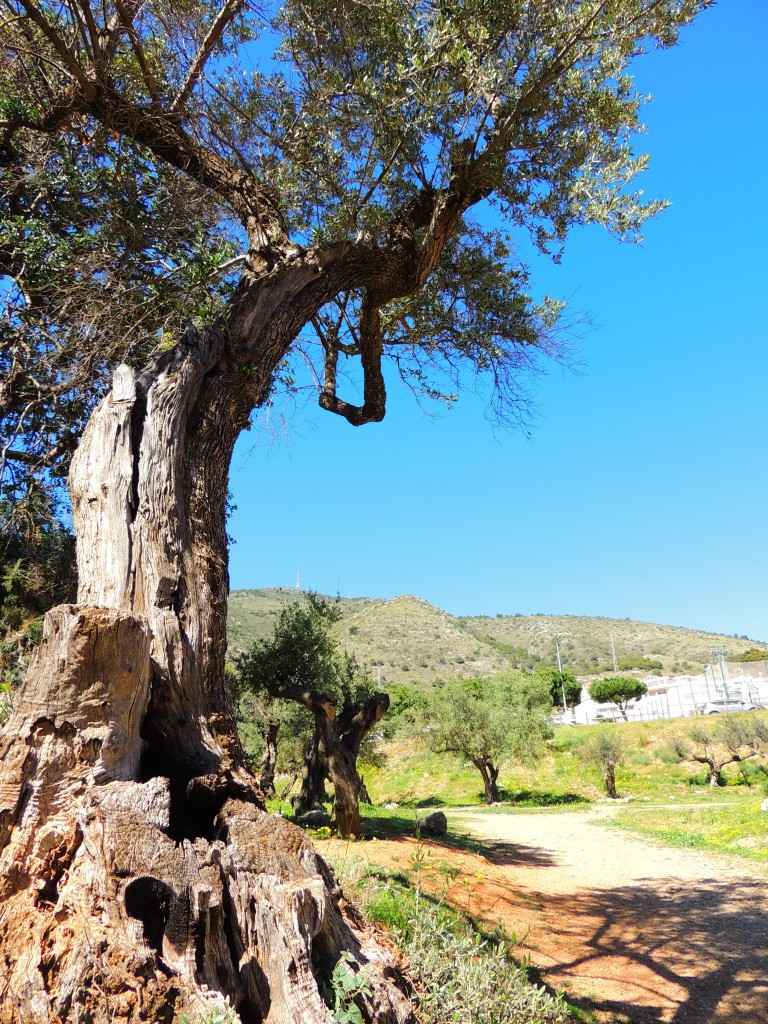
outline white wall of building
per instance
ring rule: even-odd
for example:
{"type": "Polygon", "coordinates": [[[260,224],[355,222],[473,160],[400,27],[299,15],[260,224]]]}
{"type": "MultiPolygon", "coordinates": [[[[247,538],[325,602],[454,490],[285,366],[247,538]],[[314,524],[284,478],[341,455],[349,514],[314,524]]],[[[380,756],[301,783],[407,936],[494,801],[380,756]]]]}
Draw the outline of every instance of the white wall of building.
{"type": "MultiPolygon", "coordinates": [[[[764,663],[759,663],[760,669],[754,664],[742,665],[709,666],[699,675],[663,676],[649,676],[644,679],[648,687],[648,693],[638,701],[633,701],[627,710],[627,716],[631,722],[693,716],[701,713],[702,708],[707,702],[729,698],[758,704],[768,707],[768,680],[764,663]]],[[[582,702],[574,710],[575,724],[589,724],[603,720],[622,720],[620,710],[613,704],[598,704],[589,698],[586,687],[582,692],[582,702]]]]}

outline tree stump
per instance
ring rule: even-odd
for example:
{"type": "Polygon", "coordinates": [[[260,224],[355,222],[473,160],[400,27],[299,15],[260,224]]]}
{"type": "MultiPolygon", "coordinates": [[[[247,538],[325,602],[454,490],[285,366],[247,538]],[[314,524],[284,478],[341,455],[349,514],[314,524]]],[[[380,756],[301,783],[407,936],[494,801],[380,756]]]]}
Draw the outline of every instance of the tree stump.
{"type": "Polygon", "coordinates": [[[299,828],[264,810],[257,792],[227,770],[191,779],[183,790],[165,776],[148,774],[140,728],[150,699],[150,631],[143,617],[113,607],[61,606],[47,614],[43,641],[0,740],[4,768],[0,796],[0,1024],[118,1024],[132,1022],[171,1024],[185,1014],[194,1022],[207,1020],[213,1010],[231,1007],[239,1024],[333,1021],[319,991],[344,951],[350,951],[371,984],[371,995],[357,997],[364,1019],[385,1024],[405,1024],[414,1018],[395,959],[365,933],[361,923],[345,905],[332,874],[299,828]]]}

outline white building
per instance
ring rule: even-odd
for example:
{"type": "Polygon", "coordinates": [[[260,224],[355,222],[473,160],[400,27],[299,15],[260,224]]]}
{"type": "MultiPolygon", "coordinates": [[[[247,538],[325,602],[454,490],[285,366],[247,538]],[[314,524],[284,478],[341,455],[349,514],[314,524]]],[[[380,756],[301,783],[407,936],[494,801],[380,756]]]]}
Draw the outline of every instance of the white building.
{"type": "MultiPolygon", "coordinates": [[[[696,675],[664,676],[649,676],[644,679],[649,692],[639,700],[631,702],[627,710],[627,716],[630,721],[639,721],[699,715],[706,703],[728,699],[738,700],[768,707],[768,678],[765,661],[756,663],[721,664],[706,667],[704,673],[696,675]]],[[[589,698],[586,688],[582,691],[582,702],[574,710],[575,724],[588,724],[603,720],[622,721],[620,710],[613,704],[598,704],[589,698]]]]}

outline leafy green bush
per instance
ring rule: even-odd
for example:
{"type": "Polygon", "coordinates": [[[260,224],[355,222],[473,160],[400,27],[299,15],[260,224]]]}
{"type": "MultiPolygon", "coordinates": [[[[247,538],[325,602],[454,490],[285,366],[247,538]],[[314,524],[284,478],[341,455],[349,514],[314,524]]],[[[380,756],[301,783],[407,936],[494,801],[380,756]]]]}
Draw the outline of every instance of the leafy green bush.
{"type": "Polygon", "coordinates": [[[359,995],[371,995],[372,989],[364,970],[355,972],[351,967],[357,962],[351,954],[343,952],[334,969],[328,985],[323,986],[322,994],[334,1017],[337,1024],[362,1024],[362,1013],[353,1000],[359,995]]]}
{"type": "Polygon", "coordinates": [[[653,756],[645,750],[635,750],[629,756],[630,763],[643,766],[648,765],[653,762],[653,756]]]}
{"type": "Polygon", "coordinates": [[[409,960],[411,971],[418,982],[421,995],[419,1009],[423,1024],[563,1024],[569,1019],[564,1002],[528,981],[525,971],[512,960],[508,943],[503,940],[493,941],[483,937],[467,922],[416,890],[409,890],[391,880],[385,883],[379,880],[368,900],[367,915],[387,927],[409,960]]]}
{"type": "Polygon", "coordinates": [[[682,758],[679,750],[669,743],[666,743],[654,749],[654,756],[665,764],[671,765],[680,763],[682,758]]]}
{"type": "Polygon", "coordinates": [[[491,943],[469,929],[456,930],[448,924],[438,908],[427,904],[422,899],[413,925],[411,940],[405,948],[413,970],[423,986],[420,1010],[424,1024],[446,1024],[456,1022],[479,1024],[558,1024],[567,1020],[567,1013],[561,1000],[527,981],[524,971],[512,961],[504,942],[491,943]]]}

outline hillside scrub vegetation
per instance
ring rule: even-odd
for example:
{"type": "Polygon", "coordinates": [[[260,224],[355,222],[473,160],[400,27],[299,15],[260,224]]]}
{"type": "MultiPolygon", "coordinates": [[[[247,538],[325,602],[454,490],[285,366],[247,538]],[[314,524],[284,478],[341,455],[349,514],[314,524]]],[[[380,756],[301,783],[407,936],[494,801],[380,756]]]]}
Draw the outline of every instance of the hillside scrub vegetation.
{"type": "MultiPolygon", "coordinates": [[[[564,671],[580,676],[612,673],[610,637],[614,638],[620,673],[699,672],[710,660],[711,647],[722,644],[729,660],[735,660],[744,648],[743,640],[671,626],[596,617],[527,615],[459,618],[412,595],[388,600],[372,598],[340,598],[337,604],[342,616],[334,628],[339,640],[359,661],[371,667],[378,682],[388,690],[397,685],[432,685],[436,679],[486,677],[509,669],[557,671],[555,639],[561,637],[561,658],[564,671]]],[[[268,637],[280,608],[298,597],[296,590],[275,588],[260,590],[237,590],[230,595],[228,631],[231,654],[245,651],[253,641],[268,637]]],[[[755,646],[763,659],[768,657],[768,645],[755,646]]]]}

